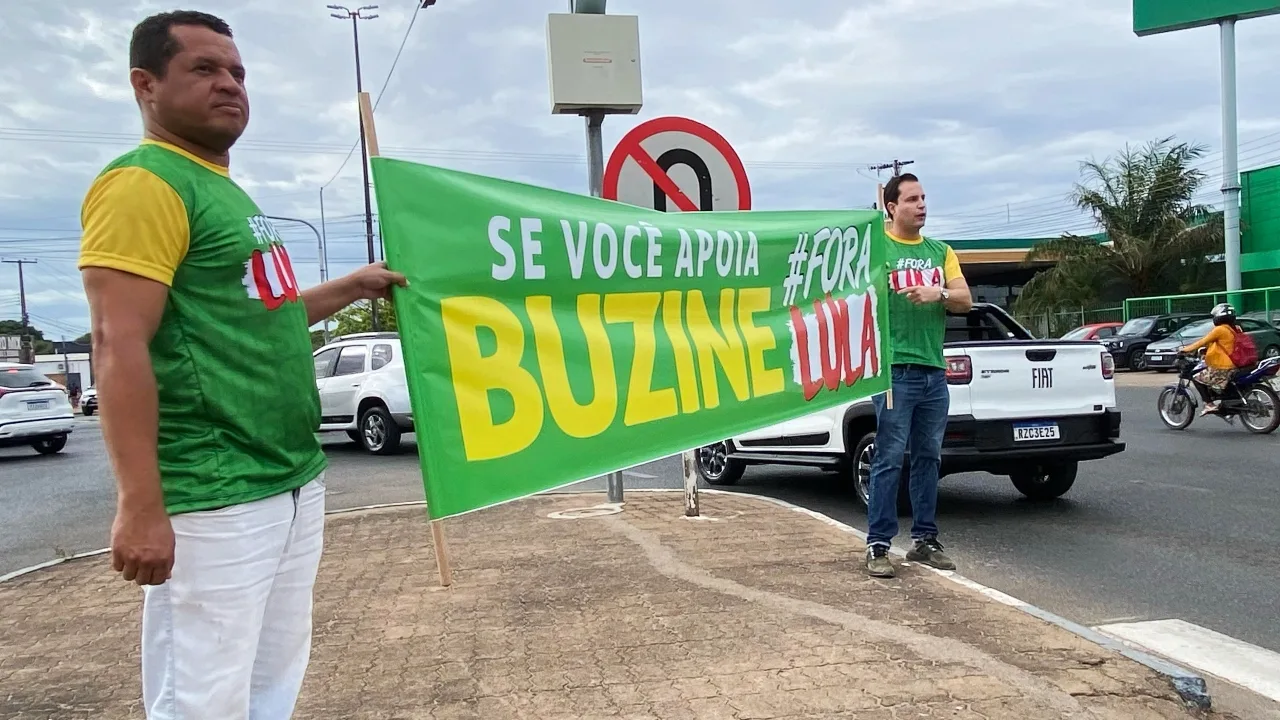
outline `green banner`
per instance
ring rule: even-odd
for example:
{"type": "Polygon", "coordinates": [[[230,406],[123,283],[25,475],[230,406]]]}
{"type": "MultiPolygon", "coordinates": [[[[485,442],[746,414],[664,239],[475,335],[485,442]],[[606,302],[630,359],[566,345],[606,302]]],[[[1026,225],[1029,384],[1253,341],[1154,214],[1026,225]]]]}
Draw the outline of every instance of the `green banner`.
{"type": "Polygon", "coordinates": [[[409,286],[394,293],[430,517],[451,516],[636,465],[889,389],[888,337],[883,223],[877,211],[803,211],[666,213],[564,192],[386,158],[371,161],[388,266],[407,275],[409,286]]]}

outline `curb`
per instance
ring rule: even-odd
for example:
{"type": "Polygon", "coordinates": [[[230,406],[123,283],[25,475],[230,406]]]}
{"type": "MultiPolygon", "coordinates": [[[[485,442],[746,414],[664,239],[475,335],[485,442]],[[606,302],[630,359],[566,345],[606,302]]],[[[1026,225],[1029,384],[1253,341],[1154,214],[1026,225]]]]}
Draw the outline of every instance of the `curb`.
{"type": "MultiPolygon", "coordinates": [[[[1168,679],[1175,692],[1188,704],[1204,710],[1211,708],[1212,700],[1203,677],[1183,667],[1131,647],[1089,628],[955,573],[918,565],[954,583],[1068,631],[1090,642],[1117,653],[1143,665],[1168,679]]],[[[866,534],[853,527],[821,513],[775,498],[756,494],[699,487],[698,492],[733,497],[745,497],[767,502],[811,518],[856,537],[865,544],[866,534]]],[[[52,560],[0,576],[0,583],[74,560],[106,554],[109,547],[52,560]]],[[[337,515],[400,507],[425,506],[425,501],[406,501],[327,510],[325,515],[337,515]]],[[[684,488],[629,489],[633,493],[684,493],[684,488]]],[[[598,495],[599,491],[546,493],[548,495],[598,495]]],[[[896,557],[905,558],[905,551],[893,546],[890,551],[896,557]]]]}

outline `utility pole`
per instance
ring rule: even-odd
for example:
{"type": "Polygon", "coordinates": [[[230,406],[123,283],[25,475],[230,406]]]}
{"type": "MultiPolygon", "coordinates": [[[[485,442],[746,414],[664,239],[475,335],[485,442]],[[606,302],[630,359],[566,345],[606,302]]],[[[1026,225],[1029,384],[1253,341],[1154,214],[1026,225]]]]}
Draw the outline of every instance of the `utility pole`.
{"type": "MultiPolygon", "coordinates": [[[[31,328],[25,293],[24,264],[37,264],[37,260],[31,259],[18,259],[16,260],[0,260],[0,262],[17,265],[19,286],[21,321],[24,332],[28,332],[31,328]]],[[[30,343],[24,343],[20,349],[20,362],[30,363],[34,361],[30,343]]]]}
{"type": "MultiPolygon", "coordinates": [[[[363,120],[359,118],[359,112],[357,108],[359,124],[365,215],[368,261],[371,265],[376,261],[373,232],[367,143],[363,120]]],[[[358,94],[363,92],[358,33],[358,21],[369,20],[379,17],[375,14],[362,14],[366,11],[376,10],[378,6],[368,5],[352,10],[340,5],[329,5],[328,9],[333,10],[332,17],[343,20],[350,19],[352,24],[357,90],[358,94]]],[[[380,330],[377,301],[371,300],[371,315],[372,329],[376,331],[380,330]]]]}
{"type": "Polygon", "coordinates": [[[895,158],[892,162],[873,166],[870,169],[877,171],[877,173],[883,170],[892,169],[894,178],[901,175],[901,170],[904,166],[913,164],[914,160],[901,161],[895,158]]]}

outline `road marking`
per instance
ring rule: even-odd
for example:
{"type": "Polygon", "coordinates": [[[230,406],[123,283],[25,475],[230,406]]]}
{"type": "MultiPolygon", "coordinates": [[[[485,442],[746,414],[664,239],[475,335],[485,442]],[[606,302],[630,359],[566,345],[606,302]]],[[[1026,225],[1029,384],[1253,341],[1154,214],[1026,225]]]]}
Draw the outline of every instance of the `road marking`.
{"type": "Polygon", "coordinates": [[[1094,629],[1129,644],[1138,646],[1204,672],[1220,677],[1276,701],[1280,701],[1280,654],[1178,619],[1167,619],[1154,621],[1103,625],[1094,629]]]}
{"type": "Polygon", "coordinates": [[[1208,494],[1213,491],[1209,489],[1196,486],[1185,485],[1155,481],[1149,481],[1138,479],[1133,479],[1129,481],[1136,485],[1143,485],[1160,488],[1169,489],[1183,490],[1208,494]]]}
{"type": "Polygon", "coordinates": [[[1146,616],[1126,616],[1124,617],[1120,617],[1101,620],[1095,628],[1100,626],[1121,623],[1131,623],[1145,620],[1146,616]]]}
{"type": "Polygon", "coordinates": [[[657,479],[657,476],[649,474],[632,471],[623,471],[622,475],[641,478],[648,479],[657,479]]]}

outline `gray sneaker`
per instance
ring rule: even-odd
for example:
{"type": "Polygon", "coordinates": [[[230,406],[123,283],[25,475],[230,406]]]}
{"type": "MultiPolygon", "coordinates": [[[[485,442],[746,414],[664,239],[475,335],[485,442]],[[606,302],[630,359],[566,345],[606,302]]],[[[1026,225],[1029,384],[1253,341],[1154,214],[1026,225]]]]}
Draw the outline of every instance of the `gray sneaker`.
{"type": "Polygon", "coordinates": [[[916,539],[906,555],[908,561],[921,563],[937,569],[951,571],[956,569],[956,565],[943,551],[943,546],[934,538],[916,539]]]}
{"type": "Polygon", "coordinates": [[[872,545],[867,548],[866,561],[866,568],[869,576],[883,578],[893,578],[897,574],[889,559],[888,548],[882,545],[872,545]]]}

